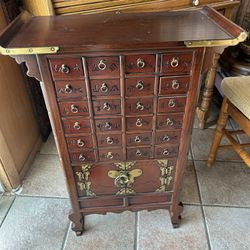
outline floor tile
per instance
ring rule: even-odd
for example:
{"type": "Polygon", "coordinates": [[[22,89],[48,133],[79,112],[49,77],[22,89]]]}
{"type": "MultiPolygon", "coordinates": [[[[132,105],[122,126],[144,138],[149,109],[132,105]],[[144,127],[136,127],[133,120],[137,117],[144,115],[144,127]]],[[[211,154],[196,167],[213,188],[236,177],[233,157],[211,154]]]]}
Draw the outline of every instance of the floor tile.
{"type": "Polygon", "coordinates": [[[184,250],[189,249],[201,249],[203,250],[208,249],[208,245],[205,231],[203,218],[200,206],[185,206],[184,211],[182,215],[183,219],[180,227],[176,229],[173,229],[170,220],[169,212],[166,210],[160,210],[149,212],[144,211],[139,213],[138,222],[138,240],[137,238],[138,246],[137,250],[153,250],[157,249],[162,250],[169,249],[173,250],[182,249],[184,250]]]}
{"type": "Polygon", "coordinates": [[[69,209],[69,201],[64,199],[59,199],[31,197],[17,197],[14,202],[0,230],[0,234],[1,250],[19,249],[26,250],[51,250],[61,249],[65,235],[69,222],[67,217],[69,209]]]}
{"type": "Polygon", "coordinates": [[[208,168],[205,161],[195,161],[195,166],[198,179],[198,182],[201,194],[201,199],[203,204],[229,205],[236,206],[250,206],[250,198],[249,194],[250,186],[250,169],[246,167],[245,163],[227,162],[216,162],[212,168],[208,168]]]}
{"type": "MultiPolygon", "coordinates": [[[[207,129],[203,130],[197,129],[193,129],[192,140],[191,144],[193,159],[196,160],[205,160],[205,162],[208,158],[208,156],[212,142],[214,134],[215,129],[207,129]]],[[[226,150],[219,150],[217,156],[217,160],[224,161],[237,161],[241,162],[242,161],[240,157],[236,154],[234,150],[230,149],[226,150]]],[[[224,137],[223,141],[222,139],[222,144],[228,143],[227,139],[224,137]]]]}
{"type": "Polygon", "coordinates": [[[46,142],[43,143],[40,150],[40,154],[56,154],[57,156],[58,152],[57,151],[55,142],[53,134],[51,133],[46,142]]]}
{"type": "Polygon", "coordinates": [[[125,212],[121,214],[117,214],[109,213],[105,215],[89,215],[85,217],[85,231],[83,235],[79,237],[76,236],[74,232],[70,229],[66,244],[64,249],[71,250],[71,249],[78,250],[101,250],[105,249],[112,250],[134,250],[135,221],[135,213],[129,212],[125,212]]]}
{"type": "Polygon", "coordinates": [[[181,191],[181,196],[180,200],[184,203],[191,204],[200,204],[200,199],[199,194],[197,181],[195,173],[194,165],[193,161],[188,161],[188,164],[186,168],[184,173],[182,186],[181,191]]]}
{"type": "Polygon", "coordinates": [[[69,197],[66,186],[66,182],[63,171],[62,167],[60,165],[59,159],[57,155],[40,155],[38,154],[35,159],[29,171],[25,177],[23,181],[23,190],[21,194],[26,195],[44,196],[55,197],[69,197]]]}
{"type": "Polygon", "coordinates": [[[13,200],[16,198],[13,196],[4,196],[0,197],[0,227],[2,223],[10,208],[13,202],[13,200]]]}
{"type": "Polygon", "coordinates": [[[250,209],[240,208],[211,207],[204,207],[205,216],[212,250],[222,250],[226,249],[235,250],[250,250],[250,209]]]}

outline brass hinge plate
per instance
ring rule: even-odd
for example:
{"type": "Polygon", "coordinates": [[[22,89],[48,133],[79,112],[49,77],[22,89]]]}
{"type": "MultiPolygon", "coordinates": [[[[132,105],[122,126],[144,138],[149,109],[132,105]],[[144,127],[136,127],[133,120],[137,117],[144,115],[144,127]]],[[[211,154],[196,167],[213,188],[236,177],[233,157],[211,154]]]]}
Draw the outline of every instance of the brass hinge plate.
{"type": "Polygon", "coordinates": [[[41,54],[53,54],[58,52],[59,48],[60,47],[55,46],[51,47],[39,47],[21,48],[5,48],[1,46],[0,47],[0,54],[5,55],[24,55],[41,54]]]}

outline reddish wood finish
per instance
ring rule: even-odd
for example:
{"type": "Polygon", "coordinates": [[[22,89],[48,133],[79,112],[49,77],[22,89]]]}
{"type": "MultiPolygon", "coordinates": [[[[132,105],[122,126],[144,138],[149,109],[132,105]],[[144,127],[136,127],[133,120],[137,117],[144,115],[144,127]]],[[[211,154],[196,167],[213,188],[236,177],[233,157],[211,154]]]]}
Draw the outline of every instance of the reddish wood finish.
{"type": "Polygon", "coordinates": [[[93,144],[91,136],[87,135],[85,136],[76,136],[68,137],[66,138],[68,147],[69,150],[72,151],[80,149],[91,148],[93,147],[93,144]]]}
{"type": "Polygon", "coordinates": [[[116,134],[107,134],[107,133],[103,135],[99,135],[97,136],[98,146],[101,147],[106,147],[121,146],[122,144],[122,137],[120,133],[116,134]]]}
{"type": "Polygon", "coordinates": [[[152,133],[145,132],[143,133],[137,133],[127,134],[127,146],[136,146],[147,145],[151,145],[152,143],[152,133]]]}
{"type": "Polygon", "coordinates": [[[158,100],[158,112],[161,113],[165,113],[169,112],[170,113],[175,112],[179,112],[184,111],[186,102],[186,97],[182,97],[170,96],[172,97],[168,97],[160,98],[158,100]]]}
{"type": "Polygon", "coordinates": [[[128,117],[126,120],[126,126],[128,131],[140,130],[152,130],[152,121],[153,117],[152,116],[148,116],[140,117],[142,116],[137,116],[135,117],[128,117]]]}
{"type": "Polygon", "coordinates": [[[140,115],[145,114],[151,114],[153,111],[153,98],[147,97],[143,98],[127,99],[126,100],[126,104],[125,102],[126,108],[126,114],[130,115],[132,114],[136,114],[140,115]]]}
{"type": "Polygon", "coordinates": [[[91,93],[93,97],[98,96],[113,96],[120,95],[120,80],[119,78],[117,79],[107,79],[91,80],[91,93]]]}

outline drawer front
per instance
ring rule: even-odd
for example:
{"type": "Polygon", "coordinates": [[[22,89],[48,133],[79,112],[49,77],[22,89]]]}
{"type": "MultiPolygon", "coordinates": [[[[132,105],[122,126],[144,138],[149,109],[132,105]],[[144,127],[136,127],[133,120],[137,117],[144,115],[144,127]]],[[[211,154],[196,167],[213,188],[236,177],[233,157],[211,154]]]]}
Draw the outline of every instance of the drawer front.
{"type": "Polygon", "coordinates": [[[128,198],[128,204],[131,205],[144,205],[158,203],[171,203],[172,198],[172,194],[161,194],[163,195],[156,194],[152,194],[154,195],[140,196],[133,196],[128,198]]]}
{"type": "Polygon", "coordinates": [[[120,148],[111,148],[113,149],[109,148],[111,149],[100,149],[99,152],[99,160],[102,161],[107,161],[122,160],[123,156],[122,155],[122,149],[120,148]]]}
{"type": "Polygon", "coordinates": [[[129,55],[125,57],[125,69],[126,73],[155,73],[156,59],[155,55],[129,55]]]}
{"type": "Polygon", "coordinates": [[[55,86],[56,94],[58,98],[77,98],[86,97],[86,90],[85,81],[83,80],[70,80],[66,81],[55,81],[55,86]]]}
{"type": "Polygon", "coordinates": [[[180,94],[185,94],[188,92],[190,80],[190,77],[161,77],[160,80],[159,95],[163,95],[180,94]]]}
{"type": "Polygon", "coordinates": [[[177,146],[169,145],[165,145],[167,146],[156,146],[155,149],[155,158],[174,158],[178,157],[178,152],[179,148],[178,144],[177,146]]]}
{"type": "Polygon", "coordinates": [[[127,99],[126,102],[126,112],[128,115],[131,114],[151,114],[153,111],[153,98],[137,98],[135,99],[127,99]]]}
{"type": "Polygon", "coordinates": [[[82,151],[74,152],[69,152],[70,157],[72,165],[73,164],[80,164],[90,162],[94,162],[95,160],[94,150],[80,150],[82,151]]]}
{"type": "Polygon", "coordinates": [[[62,116],[89,116],[89,112],[88,105],[87,101],[78,101],[76,102],[63,102],[59,103],[59,108],[62,116]]]}
{"type": "Polygon", "coordinates": [[[127,148],[127,159],[130,160],[134,160],[147,159],[152,158],[152,151],[151,147],[147,147],[141,148],[142,147],[139,147],[135,148],[127,148]]]}
{"type": "Polygon", "coordinates": [[[117,134],[111,134],[101,135],[97,135],[98,146],[101,147],[108,147],[117,146],[121,146],[122,142],[122,137],[121,133],[117,134]]]}
{"type": "Polygon", "coordinates": [[[154,77],[149,78],[143,77],[139,78],[128,78],[125,80],[126,88],[126,96],[130,97],[131,96],[145,96],[154,95],[154,84],[155,80],[154,77]]]}
{"type": "Polygon", "coordinates": [[[120,79],[116,79],[110,80],[112,79],[109,79],[105,80],[91,80],[91,86],[92,96],[111,96],[120,95],[120,79]]]}
{"type": "Polygon", "coordinates": [[[68,134],[86,133],[91,133],[91,127],[90,122],[89,120],[85,120],[80,118],[65,118],[62,120],[63,124],[65,133],[68,134]]]}
{"type": "Polygon", "coordinates": [[[80,201],[80,208],[84,208],[107,207],[118,207],[118,206],[122,207],[124,203],[123,200],[123,198],[118,198],[115,197],[111,198],[105,198],[97,199],[99,198],[93,199],[87,199],[89,198],[80,201]]]}
{"type": "Polygon", "coordinates": [[[151,145],[152,143],[152,133],[135,133],[131,134],[127,134],[126,136],[127,142],[127,146],[134,146],[147,145],[151,145]]]}
{"type": "Polygon", "coordinates": [[[157,131],[156,134],[156,144],[178,144],[180,140],[181,130],[173,131],[169,130],[171,131],[157,131]]]}
{"type": "Polygon", "coordinates": [[[119,77],[120,75],[120,70],[119,57],[91,57],[87,58],[87,66],[90,77],[92,76],[101,75],[105,75],[115,77],[119,77]]]}
{"type": "Polygon", "coordinates": [[[186,98],[187,97],[162,97],[164,98],[159,98],[158,103],[158,112],[161,113],[179,112],[180,112],[185,110],[186,98]]]}
{"type": "Polygon", "coordinates": [[[84,76],[82,64],[81,59],[77,58],[70,58],[66,59],[50,59],[49,61],[52,74],[54,80],[58,80],[72,78],[84,78],[84,76]]]}
{"type": "Polygon", "coordinates": [[[127,129],[128,131],[139,130],[152,130],[152,116],[146,117],[141,117],[135,116],[137,117],[130,117],[126,118],[126,123],[127,129]]]}
{"type": "Polygon", "coordinates": [[[109,119],[95,119],[96,129],[97,132],[101,132],[116,131],[121,131],[122,127],[121,118],[111,118],[109,119]]]}
{"type": "Polygon", "coordinates": [[[183,118],[183,114],[181,113],[179,114],[174,114],[162,115],[158,115],[157,120],[157,129],[165,129],[169,130],[176,129],[181,129],[182,127],[183,118]]]}
{"type": "Polygon", "coordinates": [[[161,72],[164,73],[172,74],[179,73],[183,74],[186,73],[190,73],[192,67],[193,61],[193,53],[168,53],[170,54],[166,54],[162,55],[162,59],[161,72]]]}
{"type": "Polygon", "coordinates": [[[91,148],[93,147],[92,138],[91,136],[79,136],[77,137],[70,137],[66,138],[67,144],[70,151],[78,150],[87,148],[91,148]]]}
{"type": "Polygon", "coordinates": [[[118,99],[112,100],[108,99],[106,100],[97,100],[93,101],[94,113],[95,115],[99,115],[116,114],[120,114],[121,112],[121,103],[120,99],[118,99]]]}

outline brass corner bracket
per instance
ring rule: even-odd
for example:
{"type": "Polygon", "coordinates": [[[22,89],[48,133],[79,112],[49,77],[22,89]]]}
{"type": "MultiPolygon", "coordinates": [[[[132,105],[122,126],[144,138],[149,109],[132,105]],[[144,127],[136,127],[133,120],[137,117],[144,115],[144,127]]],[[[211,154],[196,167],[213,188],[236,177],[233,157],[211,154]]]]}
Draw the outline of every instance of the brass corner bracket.
{"type": "Polygon", "coordinates": [[[0,47],[0,54],[5,55],[25,55],[42,54],[54,54],[58,52],[59,48],[60,47],[55,46],[49,47],[39,47],[21,48],[5,48],[1,46],[0,47]]]}

